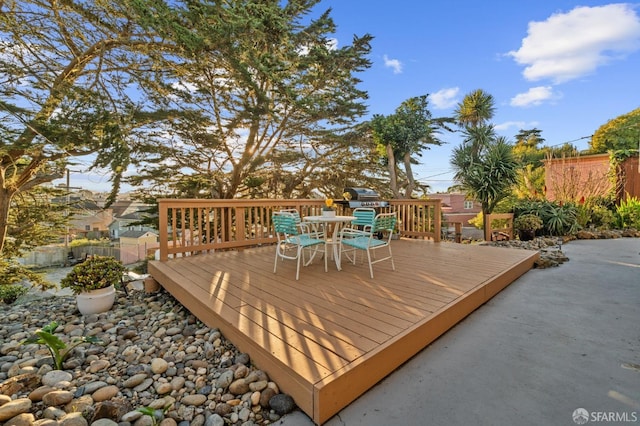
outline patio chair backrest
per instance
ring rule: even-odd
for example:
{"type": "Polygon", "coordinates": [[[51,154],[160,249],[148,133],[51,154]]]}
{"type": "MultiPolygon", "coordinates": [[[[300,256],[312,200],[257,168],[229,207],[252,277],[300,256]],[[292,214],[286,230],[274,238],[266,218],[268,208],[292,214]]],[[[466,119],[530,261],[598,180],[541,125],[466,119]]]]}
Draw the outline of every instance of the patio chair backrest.
{"type": "Polygon", "coordinates": [[[357,208],[353,210],[352,215],[357,218],[351,222],[351,226],[372,226],[376,215],[375,209],[371,208],[357,208]]]}
{"type": "Polygon", "coordinates": [[[297,223],[299,223],[301,222],[301,218],[300,214],[298,210],[294,208],[290,208],[292,209],[283,209],[279,210],[279,213],[288,213],[294,215],[295,218],[297,223]]]}
{"type": "Polygon", "coordinates": [[[383,231],[387,231],[392,232],[395,228],[396,222],[397,220],[396,213],[381,213],[376,216],[374,221],[373,230],[374,233],[383,231]]]}
{"type": "Polygon", "coordinates": [[[272,216],[272,221],[274,225],[275,232],[279,234],[292,235],[298,235],[298,225],[299,221],[297,220],[296,215],[290,212],[274,212],[272,216]]]}

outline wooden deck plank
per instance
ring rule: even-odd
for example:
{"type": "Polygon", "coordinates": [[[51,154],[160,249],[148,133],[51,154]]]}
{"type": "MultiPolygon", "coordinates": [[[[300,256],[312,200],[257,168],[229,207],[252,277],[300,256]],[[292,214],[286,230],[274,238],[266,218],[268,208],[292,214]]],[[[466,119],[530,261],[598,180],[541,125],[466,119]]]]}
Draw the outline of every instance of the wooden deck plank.
{"type": "Polygon", "coordinates": [[[391,242],[397,271],[392,271],[388,261],[374,265],[375,279],[370,279],[367,263],[344,263],[340,272],[331,259],[325,273],[323,259],[319,257],[310,265],[301,269],[299,282],[295,280],[295,261],[279,262],[277,272],[273,274],[274,248],[270,246],[185,257],[164,262],[150,261],[149,269],[152,276],[207,325],[217,328],[241,350],[249,353],[254,363],[267,372],[283,391],[292,395],[300,408],[319,425],[328,419],[530,268],[538,253],[519,250],[402,239],[391,242]]]}

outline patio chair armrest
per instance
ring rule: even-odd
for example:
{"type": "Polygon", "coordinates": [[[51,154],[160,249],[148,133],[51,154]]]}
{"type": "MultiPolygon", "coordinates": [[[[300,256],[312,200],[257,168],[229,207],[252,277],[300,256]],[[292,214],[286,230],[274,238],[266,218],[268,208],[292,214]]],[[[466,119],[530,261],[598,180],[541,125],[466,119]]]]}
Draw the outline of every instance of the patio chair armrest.
{"type": "Polygon", "coordinates": [[[351,238],[363,236],[367,236],[371,235],[371,226],[368,225],[361,229],[346,227],[348,228],[342,228],[339,235],[340,239],[345,238],[343,237],[351,238]],[[369,229],[368,231],[365,229],[369,229]]]}
{"type": "Polygon", "coordinates": [[[302,234],[306,234],[311,236],[314,238],[319,238],[319,239],[323,238],[323,233],[322,226],[316,223],[308,222],[300,222],[299,225],[302,234]]]}

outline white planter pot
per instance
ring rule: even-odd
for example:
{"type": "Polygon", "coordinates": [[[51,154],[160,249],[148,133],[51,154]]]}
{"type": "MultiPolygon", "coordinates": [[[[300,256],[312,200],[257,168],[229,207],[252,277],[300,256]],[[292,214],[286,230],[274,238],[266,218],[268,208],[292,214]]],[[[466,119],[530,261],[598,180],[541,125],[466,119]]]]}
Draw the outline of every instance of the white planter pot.
{"type": "Polygon", "coordinates": [[[116,293],[114,286],[109,286],[109,287],[88,292],[81,293],[76,296],[77,304],[78,309],[82,315],[87,315],[105,312],[111,309],[115,301],[116,293]]]}
{"type": "Polygon", "coordinates": [[[322,212],[322,216],[325,217],[335,217],[336,215],[336,214],[335,210],[323,210],[322,212]]]}

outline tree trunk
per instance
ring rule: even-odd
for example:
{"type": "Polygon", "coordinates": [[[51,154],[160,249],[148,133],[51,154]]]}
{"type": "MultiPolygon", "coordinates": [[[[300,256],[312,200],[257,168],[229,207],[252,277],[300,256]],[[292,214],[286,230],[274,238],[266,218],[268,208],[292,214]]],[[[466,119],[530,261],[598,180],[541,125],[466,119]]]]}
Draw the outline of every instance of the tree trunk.
{"type": "Polygon", "coordinates": [[[489,226],[488,217],[491,213],[491,212],[488,207],[488,206],[483,203],[482,207],[483,221],[483,229],[484,237],[485,241],[491,241],[491,235],[488,235],[489,226]]]}
{"type": "Polygon", "coordinates": [[[9,212],[12,198],[15,194],[15,190],[9,190],[5,188],[0,188],[0,255],[4,254],[3,253],[4,245],[8,230],[8,226],[9,212]]]}
{"type": "Polygon", "coordinates": [[[395,157],[393,150],[393,148],[390,144],[386,144],[386,151],[388,164],[388,168],[390,177],[390,188],[394,195],[394,198],[401,198],[398,188],[396,168],[395,157]]]}
{"type": "Polygon", "coordinates": [[[406,187],[405,196],[406,199],[412,198],[412,194],[415,188],[415,180],[412,172],[411,161],[411,153],[406,152],[403,159],[404,161],[404,165],[407,177],[408,183],[406,187]]]}

